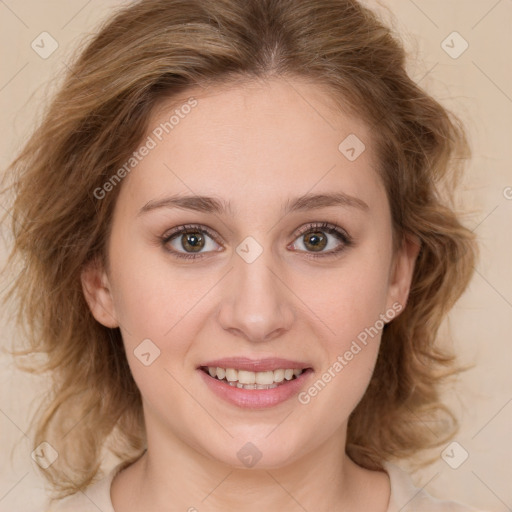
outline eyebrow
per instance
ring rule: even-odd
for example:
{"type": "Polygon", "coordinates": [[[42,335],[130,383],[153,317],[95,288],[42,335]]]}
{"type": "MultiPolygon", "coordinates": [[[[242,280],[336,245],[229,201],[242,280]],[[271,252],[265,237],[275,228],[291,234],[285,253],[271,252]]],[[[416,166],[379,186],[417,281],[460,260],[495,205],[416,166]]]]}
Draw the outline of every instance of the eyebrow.
{"type": "MultiPolygon", "coordinates": [[[[192,196],[175,195],[164,198],[152,200],[147,203],[139,210],[138,215],[140,215],[161,208],[176,208],[197,211],[207,213],[221,214],[227,213],[234,217],[235,215],[231,202],[207,196],[192,196]]],[[[356,197],[341,192],[333,193],[313,194],[309,193],[299,197],[287,200],[284,206],[284,214],[300,211],[305,211],[334,206],[351,207],[359,209],[363,211],[369,211],[369,206],[364,201],[356,197]]]]}

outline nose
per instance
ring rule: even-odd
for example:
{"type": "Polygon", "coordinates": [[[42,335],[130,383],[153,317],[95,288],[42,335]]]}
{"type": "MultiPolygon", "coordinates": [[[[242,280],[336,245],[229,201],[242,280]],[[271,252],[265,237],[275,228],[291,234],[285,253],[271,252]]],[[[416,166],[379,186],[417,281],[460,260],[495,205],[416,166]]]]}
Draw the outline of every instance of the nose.
{"type": "Polygon", "coordinates": [[[269,341],[282,335],[290,329],[295,317],[292,301],[293,294],[290,290],[290,286],[273,263],[271,251],[265,251],[254,261],[249,263],[237,254],[234,255],[234,268],[227,280],[218,317],[219,322],[223,329],[237,336],[242,337],[251,342],[269,341]]]}

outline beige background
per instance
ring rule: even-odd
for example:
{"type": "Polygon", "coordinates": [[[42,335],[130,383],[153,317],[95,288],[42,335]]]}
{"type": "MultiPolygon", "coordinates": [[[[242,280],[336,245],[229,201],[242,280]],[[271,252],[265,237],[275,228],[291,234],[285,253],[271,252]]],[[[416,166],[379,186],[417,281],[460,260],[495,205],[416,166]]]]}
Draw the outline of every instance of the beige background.
{"type": "MultiPolygon", "coordinates": [[[[470,457],[457,469],[453,469],[440,457],[436,463],[414,475],[415,481],[434,495],[463,501],[478,508],[496,512],[510,510],[512,506],[512,445],[511,441],[512,409],[511,335],[512,323],[512,273],[510,269],[512,250],[511,222],[512,218],[512,93],[510,59],[512,44],[512,0],[383,0],[379,7],[374,0],[366,0],[367,4],[378,9],[388,19],[392,12],[394,26],[401,34],[411,55],[410,75],[468,124],[474,155],[459,197],[463,206],[473,212],[466,223],[478,236],[481,246],[481,258],[472,284],[450,316],[454,342],[461,355],[461,361],[478,363],[476,368],[460,376],[455,390],[448,394],[447,399],[461,417],[462,430],[455,440],[461,445],[449,454],[457,460],[465,449],[470,457]],[[470,46],[457,58],[448,55],[440,45],[455,30],[470,46]]],[[[0,45],[2,66],[0,75],[1,131],[1,169],[5,167],[23,142],[41,110],[41,100],[56,84],[72,51],[84,37],[93,33],[97,22],[107,16],[120,1],[79,0],[0,0],[0,45]],[[58,43],[58,49],[46,60],[31,49],[31,42],[44,31],[49,32],[58,43]]],[[[47,384],[43,379],[28,376],[14,369],[8,356],[0,353],[0,511],[41,511],[44,498],[44,483],[30,457],[30,440],[26,432],[30,413],[47,384]]],[[[2,318],[2,346],[10,341],[14,335],[6,319],[2,318]]],[[[463,40],[451,35],[447,40],[453,54],[462,48],[463,40]]],[[[0,253],[4,259],[6,250],[3,246],[0,253]]]]}

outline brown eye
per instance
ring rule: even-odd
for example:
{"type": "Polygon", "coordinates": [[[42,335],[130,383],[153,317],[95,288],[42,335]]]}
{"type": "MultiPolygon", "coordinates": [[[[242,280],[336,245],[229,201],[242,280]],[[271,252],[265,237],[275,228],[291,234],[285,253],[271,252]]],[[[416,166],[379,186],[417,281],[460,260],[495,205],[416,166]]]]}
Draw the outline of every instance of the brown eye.
{"type": "Polygon", "coordinates": [[[181,238],[181,247],[187,251],[197,252],[201,250],[205,245],[205,240],[203,236],[198,232],[190,233],[182,234],[180,238],[181,238]]]}
{"type": "Polygon", "coordinates": [[[308,257],[326,257],[336,255],[348,247],[352,246],[353,242],[350,236],[342,229],[335,225],[327,223],[311,224],[304,227],[300,232],[298,237],[294,243],[293,248],[306,253],[308,257]]]}
{"type": "Polygon", "coordinates": [[[180,258],[199,258],[204,256],[209,252],[218,252],[216,238],[210,230],[203,226],[181,226],[162,238],[162,243],[165,249],[174,256],[180,258]]]}
{"type": "Polygon", "coordinates": [[[311,232],[304,235],[304,245],[309,249],[316,252],[321,251],[327,246],[327,238],[320,230],[315,232],[311,232]]]}

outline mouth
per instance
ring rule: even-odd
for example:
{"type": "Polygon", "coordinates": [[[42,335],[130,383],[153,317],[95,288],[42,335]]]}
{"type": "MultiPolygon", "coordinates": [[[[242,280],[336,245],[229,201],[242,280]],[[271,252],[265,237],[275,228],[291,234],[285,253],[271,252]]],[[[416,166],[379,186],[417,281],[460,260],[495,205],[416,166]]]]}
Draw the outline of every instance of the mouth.
{"type": "Polygon", "coordinates": [[[291,381],[298,379],[304,372],[312,371],[312,368],[278,368],[273,370],[259,371],[252,371],[234,368],[227,368],[216,366],[201,366],[199,369],[214,379],[232,387],[249,390],[263,390],[276,388],[285,385],[291,381]]]}
{"type": "Polygon", "coordinates": [[[205,362],[196,368],[204,383],[211,392],[223,401],[240,408],[251,409],[260,409],[272,407],[288,401],[300,392],[310,381],[314,372],[313,368],[308,363],[273,357],[255,360],[247,357],[229,357],[205,362]]]}

